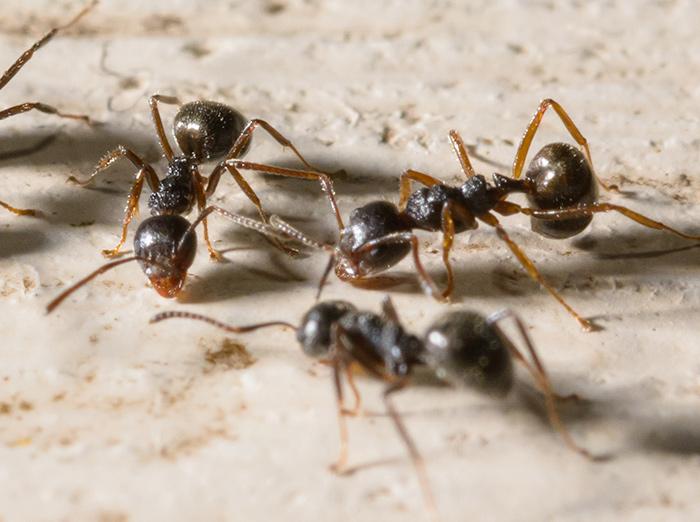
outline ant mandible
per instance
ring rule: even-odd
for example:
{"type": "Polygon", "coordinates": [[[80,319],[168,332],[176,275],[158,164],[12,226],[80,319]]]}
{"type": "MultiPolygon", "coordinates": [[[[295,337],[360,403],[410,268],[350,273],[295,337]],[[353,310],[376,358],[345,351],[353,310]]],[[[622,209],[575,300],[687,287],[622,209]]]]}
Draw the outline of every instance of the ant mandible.
{"type": "MultiPolygon", "coordinates": [[[[247,120],[241,113],[229,106],[214,101],[202,100],[182,104],[177,97],[154,94],[149,99],[151,115],[159,141],[168,165],[165,178],[160,180],[152,166],[127,147],[121,145],[106,154],[99,162],[91,176],[86,181],[80,181],[71,176],[69,180],[83,186],[88,185],[99,174],[120,158],[126,158],[138,169],[128,199],[119,242],[114,248],[101,251],[107,257],[116,257],[127,238],[127,229],[134,216],[138,213],[138,203],[145,179],[152,191],[148,203],[152,215],[177,215],[189,213],[196,203],[200,212],[205,208],[208,198],[212,196],[224,171],[228,171],[244,193],[256,207],[263,221],[267,222],[268,216],[263,209],[259,198],[241,174],[240,170],[253,170],[270,174],[319,181],[323,190],[332,192],[332,185],[326,173],[318,172],[310,165],[293,144],[271,125],[262,119],[247,120]],[[309,171],[284,168],[238,160],[247,151],[254,131],[261,127],[281,145],[290,149],[309,171]],[[174,119],[174,134],[182,155],[175,155],[166,135],[158,107],[158,103],[181,105],[174,119]],[[205,161],[221,159],[207,179],[199,173],[199,165],[205,161]]],[[[206,219],[203,224],[205,242],[212,259],[221,259],[221,255],[216,251],[210,241],[206,219]]],[[[284,249],[281,244],[275,241],[276,246],[284,249]]]]}
{"type": "MultiPolygon", "coordinates": [[[[63,31],[74,25],[90,11],[98,2],[93,0],[66,24],[51,29],[40,39],[24,52],[20,56],[3,74],[0,78],[0,91],[4,88],[33,56],[36,52],[50,41],[59,31],[63,31]]],[[[81,120],[88,124],[92,123],[89,117],[85,115],[71,114],[61,112],[56,108],[41,102],[26,102],[4,109],[0,111],[0,120],[34,110],[63,118],[81,120]]],[[[12,206],[0,200],[0,206],[17,215],[37,216],[38,211],[33,209],[23,209],[12,206]]]]}
{"type": "Polygon", "coordinates": [[[700,236],[686,234],[625,207],[596,201],[598,194],[595,175],[587,141],[560,104],[549,98],[541,102],[520,143],[514,160],[512,178],[495,173],[492,184],[474,172],[463,141],[457,131],[449,131],[450,140],[467,180],[459,187],[449,186],[429,174],[413,170],[406,170],[400,177],[400,199],[398,207],[387,201],[373,201],[351,212],[348,227],[341,224],[337,246],[321,244],[275,216],[271,218],[271,233],[293,238],[306,245],[331,251],[331,258],[319,286],[320,290],[332,268],[341,280],[359,282],[388,269],[411,253],[424,291],[438,300],[446,300],[453,291],[454,283],[449,254],[456,234],[478,228],[479,221],[493,227],[531,278],[544,287],[578,322],[585,331],[595,330],[594,324],[579,315],[540,273],[532,261],[504,229],[494,213],[507,216],[519,213],[530,216],[532,230],[546,237],[558,239],[571,237],[583,231],[591,221],[595,213],[614,211],[644,226],[669,232],[688,240],[700,240],[700,236]],[[553,108],[584,152],[566,143],[552,143],[545,146],[534,156],[522,180],[521,176],[528,151],[542,118],[549,107],[553,108]],[[442,232],[442,258],[447,274],[446,287],[441,291],[420,262],[418,241],[414,229],[442,232]],[[531,207],[523,207],[506,199],[511,193],[525,192],[531,207]],[[425,186],[411,192],[411,182],[417,182],[425,186]]]}
{"type": "Polygon", "coordinates": [[[202,211],[192,223],[182,216],[175,214],[165,214],[152,216],[144,220],[138,227],[134,237],[134,255],[104,264],[100,267],[62,292],[47,305],[47,313],[50,313],[69,296],[96,277],[120,265],[134,261],[138,261],[143,271],[156,291],[163,297],[170,298],[176,297],[181,291],[186,281],[188,271],[195,259],[197,244],[195,229],[201,223],[212,213],[216,213],[245,228],[267,234],[264,224],[250,218],[230,212],[217,206],[211,205],[202,211]]]}
{"type": "Polygon", "coordinates": [[[168,311],[157,314],[149,321],[153,323],[172,318],[183,318],[203,321],[229,332],[244,333],[272,326],[281,326],[295,330],[297,339],[306,355],[327,360],[333,368],[333,381],[336,394],[341,443],[339,458],[331,468],[339,474],[347,470],[348,450],[348,434],[345,417],[359,413],[360,396],[353,379],[352,366],[357,363],[367,374],[386,382],[386,386],[382,395],[386,409],[407,449],[417,472],[426,503],[431,512],[436,512],[424,462],[391,399],[393,394],[409,385],[415,367],[426,365],[442,380],[455,386],[474,387],[496,397],[504,397],[512,388],[514,381],[513,360],[523,365],[543,394],[549,422],[570,449],[591,460],[599,460],[575,442],[559,416],[556,405],[557,396],[523,323],[515,314],[507,310],[485,317],[478,313],[464,310],[451,312],[437,319],[421,338],[406,332],[389,297],[382,302],[382,315],[357,310],[351,303],[343,301],[328,301],[317,303],[303,317],[299,326],[282,321],[272,321],[244,326],[232,326],[203,315],[184,311],[168,311]],[[513,319],[529,354],[529,361],[503,331],[499,323],[508,317],[513,319]],[[355,409],[346,411],[344,402],[343,375],[355,396],[355,409]]]}

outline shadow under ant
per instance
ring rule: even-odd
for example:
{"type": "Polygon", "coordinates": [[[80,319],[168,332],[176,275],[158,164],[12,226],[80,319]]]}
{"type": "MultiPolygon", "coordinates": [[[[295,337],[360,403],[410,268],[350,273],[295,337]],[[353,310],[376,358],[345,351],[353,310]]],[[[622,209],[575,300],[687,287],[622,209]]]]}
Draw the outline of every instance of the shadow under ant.
{"type": "MultiPolygon", "coordinates": [[[[327,158],[310,156],[314,165],[322,171],[328,173],[338,194],[344,197],[351,196],[386,194],[393,197],[399,186],[399,179],[397,170],[358,162],[356,157],[339,157],[334,162],[329,162],[327,158]]],[[[312,191],[308,186],[292,179],[288,179],[262,174],[261,178],[268,182],[284,188],[284,193],[294,193],[307,195],[312,191]]],[[[287,168],[298,168],[298,164],[286,158],[278,162],[273,159],[270,163],[287,168]]]]}
{"type": "Polygon", "coordinates": [[[45,251],[50,243],[45,234],[35,229],[27,228],[23,229],[18,225],[13,225],[12,229],[0,229],[0,244],[2,244],[2,249],[0,249],[0,259],[7,258],[40,251],[45,251]]]}
{"type": "Polygon", "coordinates": [[[700,422],[695,411],[690,410],[686,415],[678,415],[671,418],[655,419],[647,419],[638,423],[635,430],[638,447],[643,450],[682,456],[700,455],[700,422]]]}
{"type": "MultiPolygon", "coordinates": [[[[187,304],[195,304],[225,301],[239,297],[268,292],[275,293],[285,290],[280,288],[280,284],[287,284],[296,285],[307,280],[305,276],[291,269],[289,264],[282,262],[282,256],[274,252],[268,252],[265,265],[271,265],[270,269],[259,269],[260,262],[253,265],[245,265],[228,257],[226,263],[211,267],[201,274],[193,278],[178,298],[179,302],[187,304]]],[[[247,247],[231,249],[236,251],[247,249],[247,247]]],[[[256,245],[249,248],[258,250],[256,245]]]]}
{"type": "MultiPolygon", "coordinates": [[[[124,125],[100,124],[98,128],[83,128],[34,130],[30,129],[15,129],[3,138],[3,153],[12,156],[0,164],[0,168],[11,166],[32,168],[37,167],[46,168],[57,164],[68,165],[79,173],[89,174],[104,151],[114,147],[118,143],[144,150],[144,156],[156,161],[161,157],[156,143],[147,131],[138,127],[128,128],[124,125]],[[39,144],[43,145],[29,156],[16,154],[26,149],[36,148],[39,144]]],[[[120,181],[121,175],[117,174],[110,179],[120,181]]],[[[126,179],[133,179],[133,174],[125,178],[125,188],[127,185],[126,179]]],[[[131,172],[128,167],[124,166],[123,172],[131,172]]]]}

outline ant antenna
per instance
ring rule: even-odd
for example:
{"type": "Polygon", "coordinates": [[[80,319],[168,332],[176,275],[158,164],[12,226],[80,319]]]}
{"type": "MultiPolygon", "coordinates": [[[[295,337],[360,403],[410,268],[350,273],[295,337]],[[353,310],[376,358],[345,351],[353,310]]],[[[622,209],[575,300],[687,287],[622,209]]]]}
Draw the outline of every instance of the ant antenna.
{"type": "Polygon", "coordinates": [[[257,220],[233,213],[215,205],[211,205],[204,209],[199,215],[191,224],[186,232],[182,237],[177,247],[178,251],[184,243],[188,235],[193,232],[196,227],[212,213],[216,213],[232,221],[238,225],[255,231],[268,237],[279,239],[287,239],[291,236],[282,231],[277,230],[277,228],[257,220]]]}
{"type": "Polygon", "coordinates": [[[165,320],[175,318],[183,318],[201,321],[209,324],[223,330],[234,333],[247,333],[259,329],[274,326],[280,326],[297,330],[297,327],[287,322],[281,321],[272,321],[243,326],[233,326],[201,314],[194,313],[183,311],[169,311],[158,313],[150,319],[149,323],[153,324],[165,320]]]}
{"type": "Polygon", "coordinates": [[[142,261],[154,264],[159,264],[138,256],[133,256],[127,258],[107,263],[103,265],[61,293],[47,305],[46,310],[47,314],[51,313],[56,308],[69,296],[81,287],[99,275],[108,271],[120,265],[134,261],[142,261]]]}
{"type": "Polygon", "coordinates": [[[289,238],[294,239],[307,246],[328,252],[330,253],[329,259],[320,280],[315,298],[319,300],[324,286],[328,278],[331,271],[335,265],[339,252],[337,248],[333,245],[319,242],[313,239],[283,220],[278,215],[272,215],[269,220],[271,225],[277,230],[289,238]]]}

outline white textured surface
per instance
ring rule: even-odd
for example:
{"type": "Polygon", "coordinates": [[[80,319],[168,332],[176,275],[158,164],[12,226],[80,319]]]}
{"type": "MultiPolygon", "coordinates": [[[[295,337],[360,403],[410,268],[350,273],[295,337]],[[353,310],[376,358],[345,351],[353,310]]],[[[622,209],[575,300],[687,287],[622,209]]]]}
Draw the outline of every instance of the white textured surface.
{"type": "MultiPolygon", "coordinates": [[[[270,331],[239,338],[257,362],[243,370],[207,361],[206,350],[217,350],[226,336],[203,325],[178,321],[150,327],[146,320],[159,309],[190,309],[239,323],[275,317],[295,322],[313,300],[314,285],[325,259],[287,260],[264,242],[215,219],[214,233],[221,247],[236,247],[221,265],[208,262],[202,246],[184,297],[169,303],[149,289],[136,265],[116,270],[69,299],[53,316],[45,317],[43,307],[60,289],[103,262],[98,250],[114,245],[130,178],[128,166],[115,167],[93,191],[65,184],[68,175],[86,175],[104,152],[122,142],[156,162],[159,155],[145,100],[153,92],[224,101],[277,125],[310,159],[330,171],[345,167],[350,176],[336,186],[344,212],[377,196],[397,200],[397,177],[404,168],[418,168],[453,183],[461,179],[446,137],[452,127],[496,166],[474,159],[480,173],[507,172],[517,142],[540,98],[553,97],[564,105],[588,137],[598,172],[632,194],[609,198],[697,233],[700,137],[700,45],[695,2],[395,2],[289,1],[261,2],[104,2],[77,30],[50,43],[0,95],[3,107],[35,98],[75,112],[89,111],[106,124],[96,130],[31,113],[0,122],[3,151],[23,147],[58,131],[58,139],[38,154],[1,163],[0,199],[45,210],[43,221],[0,213],[0,520],[414,520],[425,516],[415,474],[388,419],[380,415],[351,421],[351,463],[371,465],[346,478],[328,472],[339,446],[329,370],[304,359],[290,333],[270,331]]],[[[591,403],[564,409],[575,438],[588,448],[617,456],[606,464],[589,464],[567,450],[523,393],[501,404],[471,392],[429,387],[409,389],[396,400],[425,459],[444,520],[688,520],[700,518],[697,490],[700,477],[700,354],[697,341],[700,298],[697,247],[632,259],[604,259],[603,254],[664,251],[688,246],[680,240],[641,228],[616,216],[601,216],[575,241],[551,242],[531,234],[524,218],[503,219],[514,236],[577,309],[600,320],[606,331],[585,335],[546,294],[531,283],[489,229],[459,236],[453,256],[457,275],[456,303],[488,312],[511,306],[523,316],[560,393],[578,392],[591,403]]],[[[315,185],[251,176],[268,208],[319,235],[332,238],[333,222],[315,185]]],[[[2,3],[0,63],[9,65],[29,43],[80,5],[11,0],[2,3]]],[[[405,285],[392,294],[407,325],[419,333],[444,309],[405,285]]],[[[382,293],[350,288],[333,279],[325,294],[377,310],[382,293]]],[[[269,139],[259,137],[248,158],[266,162],[292,162],[269,139]]],[[[226,178],[215,201],[253,216],[249,205],[226,178]]],[[[568,138],[560,124],[549,114],[535,145],[568,138]]],[[[440,275],[438,236],[424,235],[425,257],[434,274],[440,275]]],[[[381,412],[378,383],[360,381],[369,412],[381,412]]],[[[394,272],[410,272],[408,260],[394,272]]]]}

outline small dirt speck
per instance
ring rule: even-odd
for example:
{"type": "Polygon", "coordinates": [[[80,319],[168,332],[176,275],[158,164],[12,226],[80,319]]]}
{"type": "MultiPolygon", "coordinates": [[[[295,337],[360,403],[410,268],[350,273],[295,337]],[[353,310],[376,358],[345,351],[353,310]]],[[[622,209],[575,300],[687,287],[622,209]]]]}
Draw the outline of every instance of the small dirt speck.
{"type": "Polygon", "coordinates": [[[285,4],[277,2],[269,2],[264,8],[266,13],[271,15],[275,15],[279,14],[284,11],[287,7],[285,4]]]}
{"type": "Polygon", "coordinates": [[[210,54],[211,50],[203,43],[198,41],[192,41],[187,43],[182,47],[182,51],[188,54],[197,59],[202,58],[210,54]]]}
{"type": "Polygon", "coordinates": [[[226,338],[220,344],[217,348],[210,348],[205,351],[205,360],[210,364],[223,367],[227,369],[244,369],[249,367],[257,361],[247,350],[244,345],[232,339],[226,338]]]}

